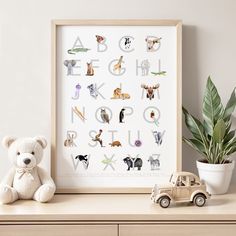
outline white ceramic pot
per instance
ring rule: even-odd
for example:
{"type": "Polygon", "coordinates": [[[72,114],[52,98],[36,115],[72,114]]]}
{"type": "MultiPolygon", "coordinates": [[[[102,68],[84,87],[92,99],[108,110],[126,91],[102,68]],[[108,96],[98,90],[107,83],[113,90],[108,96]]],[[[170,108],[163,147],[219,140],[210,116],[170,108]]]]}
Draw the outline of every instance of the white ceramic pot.
{"type": "Polygon", "coordinates": [[[197,161],[197,166],[200,179],[204,181],[206,185],[207,189],[207,191],[211,194],[223,194],[227,192],[229,187],[235,163],[234,161],[224,164],[210,164],[199,161],[197,161]]]}

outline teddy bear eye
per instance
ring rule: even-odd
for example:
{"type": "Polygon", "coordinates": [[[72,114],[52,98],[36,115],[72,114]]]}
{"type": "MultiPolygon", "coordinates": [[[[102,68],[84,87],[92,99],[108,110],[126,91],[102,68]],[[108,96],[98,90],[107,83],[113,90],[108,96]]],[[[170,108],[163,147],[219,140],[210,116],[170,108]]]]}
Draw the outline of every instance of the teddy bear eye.
{"type": "Polygon", "coordinates": [[[17,155],[20,155],[20,152],[17,152],[17,155]]]}
{"type": "Polygon", "coordinates": [[[33,150],[31,153],[33,156],[35,154],[33,150]]]}

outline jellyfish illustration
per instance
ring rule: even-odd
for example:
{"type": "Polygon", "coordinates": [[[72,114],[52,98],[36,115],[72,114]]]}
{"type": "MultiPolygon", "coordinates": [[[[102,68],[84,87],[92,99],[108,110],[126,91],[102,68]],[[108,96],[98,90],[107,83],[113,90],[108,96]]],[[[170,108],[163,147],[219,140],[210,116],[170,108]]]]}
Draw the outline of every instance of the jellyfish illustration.
{"type": "Polygon", "coordinates": [[[75,93],[74,97],[71,98],[75,100],[79,99],[80,92],[81,86],[79,83],[75,86],[75,93]]]}

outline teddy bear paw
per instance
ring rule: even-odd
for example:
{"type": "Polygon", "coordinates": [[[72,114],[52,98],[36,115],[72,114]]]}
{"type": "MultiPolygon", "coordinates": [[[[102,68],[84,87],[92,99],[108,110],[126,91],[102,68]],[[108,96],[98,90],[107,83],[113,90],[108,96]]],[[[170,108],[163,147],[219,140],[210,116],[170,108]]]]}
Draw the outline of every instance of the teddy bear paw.
{"type": "Polygon", "coordinates": [[[34,196],[34,199],[39,202],[47,202],[51,200],[55,192],[55,188],[54,188],[51,186],[47,184],[43,184],[45,185],[40,186],[38,190],[36,192],[34,196]]]}
{"type": "Polygon", "coordinates": [[[9,186],[5,185],[6,186],[0,186],[0,202],[3,204],[11,203],[13,200],[13,194],[11,188],[9,186]]]}

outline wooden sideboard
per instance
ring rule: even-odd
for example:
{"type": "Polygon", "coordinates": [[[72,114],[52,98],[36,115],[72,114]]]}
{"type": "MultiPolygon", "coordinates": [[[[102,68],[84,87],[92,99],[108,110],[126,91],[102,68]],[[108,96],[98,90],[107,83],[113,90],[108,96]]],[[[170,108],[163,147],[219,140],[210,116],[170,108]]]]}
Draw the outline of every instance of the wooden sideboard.
{"type": "Polygon", "coordinates": [[[207,202],[206,206],[199,208],[189,203],[183,204],[171,205],[168,209],[164,209],[150,201],[150,195],[144,194],[82,194],[78,195],[68,194],[57,194],[50,203],[43,204],[32,201],[18,201],[10,205],[0,205],[0,235],[3,236],[50,236],[134,236],[181,236],[186,235],[196,236],[200,235],[215,236],[227,234],[227,236],[232,236],[236,235],[236,188],[232,188],[228,195],[213,196],[211,200],[207,202]]]}

